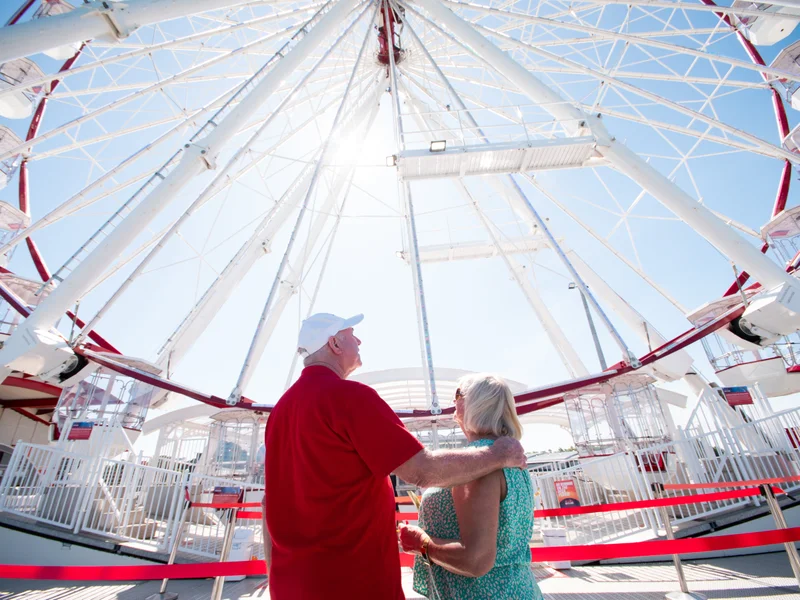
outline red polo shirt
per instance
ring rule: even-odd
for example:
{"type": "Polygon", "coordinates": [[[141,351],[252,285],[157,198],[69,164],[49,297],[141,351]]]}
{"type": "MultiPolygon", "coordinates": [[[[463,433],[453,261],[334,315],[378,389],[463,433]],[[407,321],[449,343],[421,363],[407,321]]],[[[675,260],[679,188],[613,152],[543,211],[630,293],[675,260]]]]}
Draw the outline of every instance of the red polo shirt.
{"type": "Polygon", "coordinates": [[[299,379],[281,398],[269,417],[266,434],[265,484],[266,516],[273,543],[272,566],[270,573],[270,597],[274,600],[403,599],[394,511],[395,507],[389,474],[424,448],[373,389],[357,382],[340,379],[333,371],[323,366],[312,366],[304,369],[299,379]]]}

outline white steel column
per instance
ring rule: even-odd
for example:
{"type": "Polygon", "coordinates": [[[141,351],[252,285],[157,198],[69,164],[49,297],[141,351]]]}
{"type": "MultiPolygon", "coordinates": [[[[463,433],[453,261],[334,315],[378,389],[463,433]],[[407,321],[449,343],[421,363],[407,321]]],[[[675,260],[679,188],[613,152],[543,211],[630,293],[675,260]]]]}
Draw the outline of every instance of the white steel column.
{"type": "MultiPolygon", "coordinates": [[[[251,80],[251,85],[244,86],[239,94],[247,94],[235,107],[228,109],[232,103],[239,100],[237,93],[214,117],[228,113],[218,124],[212,119],[199,131],[212,130],[204,137],[195,136],[195,143],[188,144],[175,166],[138,205],[71,273],[38,307],[12,337],[18,337],[36,328],[51,328],[117,257],[175,197],[190,180],[210,168],[214,168],[214,158],[224,146],[268,99],[272,93],[308,56],[324,39],[338,27],[358,0],[337,0],[334,4],[329,3],[312,18],[317,24],[306,34],[307,24],[302,26],[293,39],[300,38],[291,51],[287,51],[290,42],[275,55],[283,57],[273,64],[271,59],[251,80]],[[259,82],[247,93],[248,88],[260,78],[259,82]],[[266,74],[262,71],[271,66],[266,74]]],[[[7,364],[5,346],[0,352],[0,364],[7,364]]]]}
{"type": "MultiPolygon", "coordinates": [[[[258,345],[254,347],[252,364],[255,368],[287,305],[301,284],[309,252],[315,247],[327,222],[333,218],[338,199],[348,191],[355,167],[351,166],[343,169],[335,177],[334,182],[328,191],[322,205],[316,210],[317,214],[308,233],[303,250],[285,274],[279,269],[272,287],[277,290],[275,301],[267,304],[267,315],[257,335],[258,345]]],[[[369,94],[375,101],[367,116],[365,133],[369,131],[378,110],[377,94],[369,94]]],[[[381,89],[376,83],[376,92],[381,89]]],[[[307,195],[313,191],[310,186],[307,195]]],[[[245,392],[243,386],[240,393],[245,392]]]]}
{"type": "MultiPolygon", "coordinates": [[[[271,306],[278,290],[283,273],[286,267],[302,221],[328,155],[333,138],[340,130],[345,107],[370,37],[371,29],[368,28],[354,65],[332,124],[330,132],[322,147],[320,155],[314,166],[314,170],[297,218],[295,226],[290,235],[286,248],[264,306],[263,310],[243,364],[236,384],[226,401],[230,405],[235,405],[240,399],[253,375],[271,332],[266,326],[271,306]]],[[[351,4],[355,4],[355,0],[336,0],[340,2],[348,2],[345,6],[348,11],[351,4]]],[[[327,16],[331,16],[341,5],[337,4],[327,16]]],[[[375,20],[376,11],[371,21],[375,20]]],[[[344,17],[345,13],[339,17],[344,17]]]]}
{"type": "Polygon", "coordinates": [[[707,208],[692,198],[638,155],[616,140],[611,135],[604,140],[598,139],[598,150],[613,164],[615,168],[629,177],[691,227],[740,268],[749,272],[767,289],[786,283],[793,287],[798,288],[798,281],[716,216],[707,208]]]}
{"type": "Polygon", "coordinates": [[[96,1],[80,5],[68,13],[27,21],[10,26],[0,28],[0,63],[17,58],[28,56],[59,46],[83,42],[100,37],[119,40],[128,36],[140,27],[184,16],[246,3],[250,0],[127,0],[123,3],[96,1]]]}
{"type": "Polygon", "coordinates": [[[207,186],[161,239],[157,245],[143,260],[93,317],[84,327],[79,336],[78,341],[85,338],[113,305],[173,237],[190,217],[198,210],[224,186],[229,178],[229,172],[238,161],[247,153],[273,121],[305,85],[338,46],[352,30],[360,19],[356,19],[337,39],[297,84],[292,88],[270,115],[242,146],[237,151],[226,164],[217,174],[212,182],[207,186]]]}
{"type": "MultiPolygon", "coordinates": [[[[523,264],[514,257],[510,257],[496,237],[492,228],[492,224],[482,212],[463,182],[459,179],[454,183],[473,207],[476,214],[486,229],[496,250],[502,257],[512,277],[518,285],[531,306],[542,328],[558,353],[562,362],[572,377],[581,377],[588,376],[588,371],[539,294],[530,281],[523,264]]],[[[406,95],[414,109],[413,115],[422,131],[427,127],[426,121],[420,113],[423,112],[416,97],[410,94],[406,85],[406,95]]],[[[423,50],[448,87],[449,83],[423,46],[423,50]]],[[[475,128],[483,135],[480,129],[467,112],[468,125],[475,128]]],[[[463,109],[465,108],[459,96],[450,88],[456,103],[463,109]]],[[[520,215],[532,228],[533,223],[529,216],[524,213],[520,215]]],[[[407,26],[407,30],[419,41],[412,29],[407,26]]],[[[425,262],[424,256],[420,261],[425,262]]],[[[430,141],[433,137],[428,135],[430,141]]],[[[486,257],[491,256],[487,252],[486,257]]]]}
{"type": "Polygon", "coordinates": [[[671,181],[610,135],[597,117],[590,118],[540,81],[531,73],[479,33],[472,25],[455,14],[438,0],[415,0],[435,21],[448,29],[467,47],[560,121],[567,130],[574,134],[582,127],[589,128],[598,139],[598,151],[620,171],[636,182],[713,245],[724,255],[749,272],[768,289],[784,283],[797,287],[798,283],[779,266],[731,229],[704,206],[698,203],[671,181]]]}
{"type": "Polygon", "coordinates": [[[290,215],[296,208],[307,188],[313,172],[313,164],[308,164],[260,223],[253,235],[245,242],[173,333],[169,337],[161,348],[156,363],[170,373],[180,362],[227,300],[258,259],[270,251],[271,241],[290,215]]]}
{"type": "MultiPolygon", "coordinates": [[[[639,366],[639,360],[627,346],[622,338],[567,257],[545,222],[533,206],[513,176],[509,175],[504,179],[512,189],[511,197],[507,196],[503,187],[498,190],[509,199],[515,212],[529,223],[536,224],[539,230],[547,239],[550,246],[571,276],[583,297],[589,301],[622,352],[624,362],[631,365],[635,368],[639,366]]],[[[530,90],[543,94],[548,102],[547,110],[559,118],[560,114],[567,122],[563,125],[573,133],[577,133],[586,124],[582,118],[575,118],[583,113],[564,101],[548,88],[534,79],[539,85],[530,90]]],[[[411,28],[408,28],[454,99],[468,124],[477,131],[484,140],[489,141],[456,91],[411,28]]],[[[528,74],[525,69],[510,59],[501,51],[487,41],[483,40],[492,50],[512,63],[516,68],[509,68],[506,76],[510,78],[518,71],[528,74]]],[[[435,5],[456,18],[453,13],[435,0],[435,5]]],[[[478,33],[471,29],[466,22],[462,22],[477,37],[483,39],[478,33]]],[[[498,180],[490,177],[489,182],[495,185],[498,180]]]]}
{"type": "MultiPolygon", "coordinates": [[[[414,289],[423,366],[427,368],[426,392],[428,392],[429,409],[434,415],[442,413],[437,392],[424,290],[413,202],[409,181],[400,181],[400,190],[406,214],[409,254],[414,289]]],[[[384,27],[388,42],[389,66],[392,105],[394,118],[394,129],[398,153],[404,149],[404,142],[396,67],[394,56],[394,42],[389,25],[390,19],[389,0],[384,0],[384,27]]],[[[432,431],[434,447],[438,447],[438,433],[435,427],[432,431]]]]}

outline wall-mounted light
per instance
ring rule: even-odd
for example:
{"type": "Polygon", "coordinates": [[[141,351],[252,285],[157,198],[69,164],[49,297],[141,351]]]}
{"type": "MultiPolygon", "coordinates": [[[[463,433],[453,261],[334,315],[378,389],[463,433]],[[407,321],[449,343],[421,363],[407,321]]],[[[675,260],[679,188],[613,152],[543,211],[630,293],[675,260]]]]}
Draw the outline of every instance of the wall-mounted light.
{"type": "Polygon", "coordinates": [[[432,141],[430,144],[430,152],[442,152],[446,150],[446,140],[439,140],[437,141],[432,141]]]}
{"type": "Polygon", "coordinates": [[[393,155],[386,157],[386,166],[389,167],[395,167],[397,163],[397,157],[396,155],[393,155]]]}

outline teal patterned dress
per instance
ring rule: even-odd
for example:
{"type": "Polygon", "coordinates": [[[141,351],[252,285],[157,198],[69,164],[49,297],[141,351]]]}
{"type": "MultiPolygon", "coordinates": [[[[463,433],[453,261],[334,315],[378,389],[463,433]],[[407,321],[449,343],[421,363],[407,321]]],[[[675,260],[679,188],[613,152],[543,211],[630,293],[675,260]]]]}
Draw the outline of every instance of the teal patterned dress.
{"type": "MultiPolygon", "coordinates": [[[[496,559],[495,566],[486,574],[477,578],[466,577],[449,572],[439,565],[431,564],[430,569],[418,556],[415,561],[413,587],[415,591],[433,600],[544,600],[531,570],[531,559],[529,543],[533,528],[533,490],[529,475],[525,470],[506,468],[504,472],[507,488],[507,496],[500,504],[496,559]],[[431,577],[435,586],[435,593],[431,582],[431,577]]],[[[430,488],[423,494],[419,515],[419,526],[433,537],[447,539],[460,539],[460,532],[451,489],[430,488]]],[[[493,440],[483,439],[472,442],[468,446],[486,446],[494,444],[493,440]]]]}

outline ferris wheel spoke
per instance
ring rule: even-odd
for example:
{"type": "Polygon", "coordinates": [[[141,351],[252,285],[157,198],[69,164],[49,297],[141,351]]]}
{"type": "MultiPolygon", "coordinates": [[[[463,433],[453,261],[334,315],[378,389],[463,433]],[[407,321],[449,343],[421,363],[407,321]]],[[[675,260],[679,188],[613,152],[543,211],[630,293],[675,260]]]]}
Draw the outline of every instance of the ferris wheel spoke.
{"type": "MultiPolygon", "coordinates": [[[[274,280],[267,297],[257,326],[245,358],[237,381],[227,401],[230,404],[235,404],[240,400],[252,376],[274,327],[275,323],[270,317],[274,302],[292,292],[282,285],[282,277],[289,260],[299,229],[317,185],[322,168],[328,158],[334,136],[340,133],[343,123],[347,121],[345,109],[349,100],[355,105],[364,100],[365,94],[353,101],[351,95],[356,96],[354,88],[357,84],[357,74],[365,56],[370,29],[368,26],[341,102],[334,117],[328,137],[321,146],[320,155],[314,167],[308,188],[300,205],[296,223],[292,231],[274,280]]],[[[370,23],[374,23],[378,8],[371,16],[370,23]]],[[[359,22],[366,12],[366,8],[357,19],[359,22]]],[[[379,89],[377,83],[374,88],[379,89]]],[[[368,90],[366,96],[370,96],[368,90]]]]}
{"type": "MultiPolygon", "coordinates": [[[[455,180],[456,187],[477,216],[489,236],[496,251],[502,258],[512,278],[517,284],[534,311],[544,331],[559,355],[560,359],[573,378],[588,375],[588,371],[568,341],[563,331],[555,320],[533,285],[528,281],[524,265],[514,258],[507,255],[504,244],[497,238],[503,235],[502,231],[489,219],[462,180],[455,180]]],[[[425,124],[425,110],[415,95],[405,88],[414,110],[413,115],[418,122],[419,129],[431,131],[446,128],[446,124],[439,122],[432,124],[425,124]]],[[[526,218],[527,223],[531,224],[530,218],[526,218]]],[[[429,135],[429,141],[434,139],[429,135]]]]}
{"type": "MultiPolygon", "coordinates": [[[[205,328],[241,279],[264,253],[275,234],[299,203],[302,194],[306,194],[316,162],[321,159],[316,151],[316,158],[307,162],[302,172],[284,193],[279,201],[256,229],[250,239],[246,241],[228,265],[206,291],[198,302],[177,328],[169,337],[159,352],[159,364],[179,364],[187,350],[202,333],[205,328]]],[[[327,105],[321,105],[316,114],[312,114],[299,127],[295,126],[295,131],[300,131],[309,125],[318,123],[316,118],[336,103],[335,99],[329,101],[327,105]]],[[[355,84],[360,87],[371,78],[368,72],[358,77],[355,84]]],[[[355,111],[351,111],[346,118],[346,122],[357,116],[355,111]]],[[[291,136],[286,136],[280,143],[288,142],[291,136]]],[[[315,95],[307,95],[311,100],[315,95]]],[[[250,166],[254,166],[258,161],[254,161],[250,166]]]]}
{"type": "MultiPolygon", "coordinates": [[[[622,41],[641,46],[657,48],[673,52],[677,55],[693,56],[714,63],[726,64],[749,71],[768,74],[777,79],[786,79],[792,81],[800,81],[800,75],[779,69],[757,65],[749,61],[744,61],[717,54],[712,54],[698,50],[664,42],[645,36],[627,34],[585,25],[514,13],[509,13],[477,4],[463,2],[462,0],[444,0],[445,4],[455,8],[464,8],[494,16],[507,16],[525,22],[531,22],[551,27],[555,29],[565,29],[583,32],[590,35],[594,38],[603,38],[622,41]]],[[[503,34],[504,32],[475,23],[479,27],[485,31],[496,34],[503,34]]],[[[652,55],[653,60],[658,60],[652,55]]]]}
{"type": "MultiPolygon", "coordinates": [[[[660,95],[648,91],[615,78],[608,76],[570,60],[562,58],[548,51],[532,47],[522,42],[507,38],[516,44],[555,62],[572,67],[579,71],[597,78],[620,89],[626,90],[691,117],[714,127],[723,132],[729,133],[749,142],[766,154],[773,157],[795,163],[800,162],[799,158],[792,153],[767,142],[747,132],[716,119],[709,117],[660,95]]],[[[483,26],[477,25],[476,30],[482,30],[483,26]]]]}
{"type": "MultiPolygon", "coordinates": [[[[575,376],[588,373],[584,365],[576,356],[563,333],[535,292],[528,284],[519,267],[515,267],[502,251],[489,223],[463,183],[458,180],[457,185],[477,214],[492,239],[493,243],[502,253],[508,269],[530,303],[568,370],[575,376]]],[[[590,301],[600,315],[604,324],[623,352],[623,361],[635,361],[632,353],[617,332],[575,270],[544,222],[539,216],[511,175],[506,177],[517,200],[510,202],[514,211],[526,222],[534,226],[547,237],[547,243],[554,251],[579,286],[585,298],[590,301]]],[[[463,117],[485,143],[489,141],[446,76],[438,67],[433,59],[419,43],[419,39],[412,31],[412,35],[423,53],[448,89],[457,107],[465,112],[463,117]]],[[[430,130],[439,129],[443,125],[435,124],[430,130]]]]}
{"type": "MultiPolygon", "coordinates": [[[[234,177],[230,177],[230,169],[250,152],[252,148],[272,122],[281,115],[281,111],[288,106],[297,92],[304,88],[317,69],[313,67],[306,75],[283,99],[281,103],[251,136],[247,142],[242,145],[213,180],[169,229],[158,244],[138,266],[98,311],[92,319],[86,325],[81,333],[80,339],[88,335],[108,311],[137,278],[142,274],[153,259],[157,257],[172,236],[179,234],[181,228],[187,220],[207,202],[221,191],[223,187],[227,187],[247,170],[243,169],[234,177]]],[[[322,64],[337,47],[339,42],[347,36],[348,29],[318,62],[316,66],[322,64]]],[[[263,154],[268,157],[273,151],[291,140],[293,136],[286,135],[276,144],[263,154]]],[[[253,161],[250,165],[255,166],[259,161],[253,161]]],[[[304,98],[301,102],[307,102],[310,98],[304,98]]],[[[300,131],[305,127],[296,129],[295,133],[300,131]]]]}
{"type": "MultiPolygon", "coordinates": [[[[87,122],[96,120],[99,116],[116,109],[132,101],[152,93],[160,91],[162,87],[180,82],[186,79],[192,74],[204,70],[233,56],[244,53],[249,45],[233,51],[227,55],[212,59],[173,76],[161,82],[150,85],[139,91],[115,101],[75,119],[44,134],[38,136],[15,147],[0,155],[0,161],[11,157],[22,152],[28,151],[37,144],[50,139],[64,132],[87,122]]],[[[283,38],[292,31],[292,27],[286,29],[253,43],[253,45],[260,45],[270,41],[283,38]]]]}
{"type": "Polygon", "coordinates": [[[155,8],[156,0],[134,0],[127,3],[123,9],[94,3],[80,6],[67,13],[48,17],[45,21],[29,21],[0,29],[0,63],[42,52],[55,47],[64,46],[106,36],[116,39],[120,39],[142,27],[176,18],[240,4],[240,0],[174,0],[166,5],[161,3],[155,8]]]}

